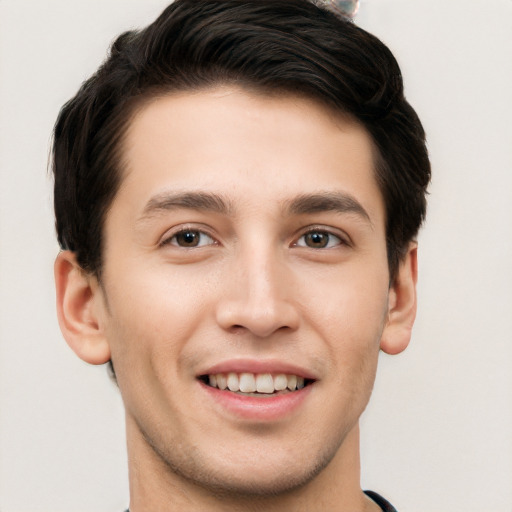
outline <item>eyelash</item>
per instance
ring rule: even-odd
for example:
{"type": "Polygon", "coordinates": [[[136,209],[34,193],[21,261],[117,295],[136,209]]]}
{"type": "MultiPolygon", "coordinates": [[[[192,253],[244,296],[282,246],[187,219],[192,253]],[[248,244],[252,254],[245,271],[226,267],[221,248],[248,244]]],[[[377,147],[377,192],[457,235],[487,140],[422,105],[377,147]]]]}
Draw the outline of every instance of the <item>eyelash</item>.
{"type": "Polygon", "coordinates": [[[199,229],[191,228],[184,228],[174,233],[170,236],[165,238],[160,244],[160,246],[172,245],[181,248],[185,248],[192,249],[202,247],[209,245],[217,245],[216,241],[213,237],[203,230],[199,229]],[[187,234],[193,234],[199,237],[199,241],[197,245],[182,246],[177,243],[177,240],[180,235],[184,236],[187,234]],[[201,238],[203,238],[206,237],[211,241],[205,244],[201,244],[201,238]]]}
{"type": "Polygon", "coordinates": [[[300,236],[297,240],[293,245],[296,247],[310,248],[315,250],[324,249],[331,249],[338,246],[345,245],[349,245],[346,239],[338,235],[333,233],[327,229],[323,228],[311,228],[300,236]],[[327,238],[326,245],[321,247],[313,247],[307,244],[306,240],[308,236],[312,236],[314,235],[320,235],[327,238]],[[304,238],[304,244],[299,242],[304,238]],[[334,245],[330,242],[335,241],[334,245]]]}
{"type": "MultiPolygon", "coordinates": [[[[340,246],[347,246],[351,244],[345,237],[332,233],[329,229],[318,227],[312,227],[297,238],[297,241],[292,244],[292,247],[308,248],[313,250],[330,249],[340,246]],[[315,235],[320,235],[320,237],[327,237],[324,246],[314,247],[308,245],[307,238],[315,235]]],[[[164,239],[159,246],[171,245],[179,248],[192,249],[213,245],[218,245],[218,242],[209,234],[203,230],[190,227],[185,227],[174,233],[170,236],[164,239]],[[190,234],[198,238],[196,245],[193,245],[194,239],[191,239],[191,245],[180,245],[178,241],[178,237],[187,235],[190,234]],[[202,241],[205,237],[209,239],[204,244],[202,241]]],[[[319,242],[325,242],[320,239],[319,242]]]]}

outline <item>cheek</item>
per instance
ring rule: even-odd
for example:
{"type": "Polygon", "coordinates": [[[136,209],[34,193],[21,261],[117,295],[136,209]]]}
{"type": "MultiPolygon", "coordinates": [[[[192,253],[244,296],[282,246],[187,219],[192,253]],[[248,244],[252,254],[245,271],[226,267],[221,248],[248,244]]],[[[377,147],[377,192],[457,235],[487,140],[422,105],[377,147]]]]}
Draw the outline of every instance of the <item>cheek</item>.
{"type": "Polygon", "coordinates": [[[109,290],[110,313],[107,334],[111,349],[113,365],[126,409],[132,416],[142,418],[152,418],[156,411],[164,410],[175,419],[180,406],[168,398],[169,389],[176,389],[180,382],[180,360],[183,356],[187,340],[193,337],[202,310],[200,294],[195,293],[195,286],[185,286],[175,279],[133,273],[126,279],[112,278],[116,285],[109,290]]]}
{"type": "MultiPolygon", "coordinates": [[[[387,272],[372,272],[368,267],[358,275],[356,268],[351,272],[339,272],[337,276],[332,276],[324,281],[325,285],[317,288],[309,294],[309,302],[304,301],[304,316],[321,335],[329,352],[329,360],[335,368],[339,378],[348,373],[361,375],[361,370],[369,364],[373,368],[377,360],[382,332],[387,318],[388,306],[387,272]]],[[[369,368],[366,370],[372,373],[373,369],[369,368]]]]}
{"type": "Polygon", "coordinates": [[[358,334],[363,338],[367,339],[372,331],[382,330],[387,313],[388,295],[388,279],[387,268],[382,265],[350,265],[345,268],[337,269],[321,275],[316,275],[307,283],[303,282],[300,286],[301,294],[301,307],[306,315],[310,310],[319,321],[323,321],[324,325],[340,332],[358,334]]]}
{"type": "Polygon", "coordinates": [[[176,272],[172,272],[170,267],[164,267],[156,271],[138,269],[134,264],[129,272],[111,272],[106,286],[109,306],[108,337],[111,347],[113,361],[128,365],[133,368],[145,365],[160,366],[164,360],[169,364],[179,356],[187,340],[206,318],[206,302],[208,294],[205,290],[204,281],[201,277],[180,269],[176,272]],[[164,354],[168,356],[164,359],[160,358],[164,354]],[[167,357],[172,353],[175,357],[167,357]]]}

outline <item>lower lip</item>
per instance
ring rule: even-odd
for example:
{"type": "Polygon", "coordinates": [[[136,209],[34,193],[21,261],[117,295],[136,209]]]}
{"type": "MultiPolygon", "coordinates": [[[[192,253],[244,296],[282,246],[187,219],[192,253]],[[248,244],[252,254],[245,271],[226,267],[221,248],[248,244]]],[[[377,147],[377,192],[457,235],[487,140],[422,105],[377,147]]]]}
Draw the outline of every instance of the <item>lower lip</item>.
{"type": "Polygon", "coordinates": [[[223,409],[233,414],[239,418],[255,421],[274,421],[285,418],[293,413],[302,405],[309,394],[313,385],[311,384],[299,390],[273,396],[258,397],[241,395],[227,390],[222,390],[212,387],[200,382],[201,387],[214,402],[223,409]]]}

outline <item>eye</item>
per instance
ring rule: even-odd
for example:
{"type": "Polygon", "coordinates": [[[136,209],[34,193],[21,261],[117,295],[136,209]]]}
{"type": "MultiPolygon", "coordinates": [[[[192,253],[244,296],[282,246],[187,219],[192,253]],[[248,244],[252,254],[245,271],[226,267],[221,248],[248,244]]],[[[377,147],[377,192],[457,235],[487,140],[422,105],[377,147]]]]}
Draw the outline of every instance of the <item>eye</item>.
{"type": "Polygon", "coordinates": [[[343,244],[343,240],[339,237],[327,231],[319,230],[313,230],[306,233],[299,238],[295,246],[304,247],[319,249],[326,249],[334,247],[343,244]]]}
{"type": "Polygon", "coordinates": [[[211,237],[205,233],[201,231],[192,229],[185,229],[175,234],[163,243],[180,247],[189,248],[193,248],[205,246],[214,244],[215,240],[211,237]]]}

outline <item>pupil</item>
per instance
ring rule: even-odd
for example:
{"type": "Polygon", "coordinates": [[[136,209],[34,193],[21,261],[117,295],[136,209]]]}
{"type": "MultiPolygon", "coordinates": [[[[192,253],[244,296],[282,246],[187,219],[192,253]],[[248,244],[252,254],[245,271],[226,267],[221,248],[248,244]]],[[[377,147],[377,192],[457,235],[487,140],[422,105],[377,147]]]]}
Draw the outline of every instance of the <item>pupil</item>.
{"type": "Polygon", "coordinates": [[[314,233],[309,233],[306,237],[307,241],[309,242],[308,245],[315,247],[324,247],[327,245],[328,241],[328,235],[324,233],[316,232],[312,232],[314,233]]]}
{"type": "Polygon", "coordinates": [[[189,231],[185,231],[187,232],[180,233],[178,236],[178,241],[183,245],[190,246],[194,246],[198,245],[199,237],[197,232],[189,231]]]}

